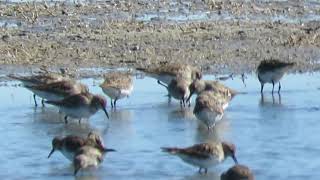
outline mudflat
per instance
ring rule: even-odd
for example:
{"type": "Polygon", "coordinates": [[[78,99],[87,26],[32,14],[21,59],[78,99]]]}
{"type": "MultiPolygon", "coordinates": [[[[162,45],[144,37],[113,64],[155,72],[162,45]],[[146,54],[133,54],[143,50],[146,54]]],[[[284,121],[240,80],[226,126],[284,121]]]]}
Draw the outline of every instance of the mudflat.
{"type": "Polygon", "coordinates": [[[82,3],[42,2],[40,3],[0,3],[0,10],[0,57],[1,71],[8,71],[8,67],[16,67],[12,69],[38,68],[43,66],[53,68],[67,68],[74,71],[79,68],[116,67],[146,67],[161,63],[180,62],[201,66],[204,71],[214,73],[232,73],[239,74],[254,71],[261,60],[272,58],[298,63],[293,71],[317,71],[320,67],[318,62],[320,55],[320,3],[309,1],[268,2],[220,1],[199,0],[183,1],[149,1],[145,0],[111,1],[82,3]]]}

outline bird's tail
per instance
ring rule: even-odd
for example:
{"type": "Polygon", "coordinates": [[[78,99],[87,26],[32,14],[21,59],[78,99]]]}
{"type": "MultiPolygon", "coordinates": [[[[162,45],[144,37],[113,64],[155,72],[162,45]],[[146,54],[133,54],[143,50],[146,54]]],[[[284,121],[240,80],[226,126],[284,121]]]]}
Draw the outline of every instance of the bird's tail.
{"type": "Polygon", "coordinates": [[[9,77],[9,78],[22,81],[26,79],[24,77],[12,74],[10,74],[6,76],[9,77]]]}
{"type": "Polygon", "coordinates": [[[181,149],[177,148],[163,147],[161,148],[163,152],[166,152],[172,154],[176,154],[180,152],[180,150],[181,149]]]}

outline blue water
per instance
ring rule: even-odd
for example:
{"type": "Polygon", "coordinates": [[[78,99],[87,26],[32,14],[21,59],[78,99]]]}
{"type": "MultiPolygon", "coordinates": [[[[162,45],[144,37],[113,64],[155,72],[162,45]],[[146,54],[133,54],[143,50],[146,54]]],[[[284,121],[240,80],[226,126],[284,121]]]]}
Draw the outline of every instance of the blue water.
{"type": "MultiPolygon", "coordinates": [[[[320,163],[318,156],[320,151],[319,137],[318,133],[320,128],[319,117],[320,108],[319,73],[313,74],[298,74],[285,76],[282,81],[281,101],[277,94],[272,98],[270,85],[266,85],[263,100],[260,95],[260,85],[255,75],[248,75],[244,85],[239,77],[222,82],[239,91],[248,93],[236,96],[230,104],[222,121],[218,123],[213,133],[208,133],[205,128],[197,121],[192,112],[193,108],[181,109],[179,103],[174,100],[168,105],[165,89],[157,84],[155,80],[150,78],[134,79],[134,92],[129,98],[118,101],[118,109],[112,112],[109,105],[108,110],[111,117],[108,121],[103,112],[99,112],[86,121],[79,125],[77,120],[71,121],[67,125],[63,123],[63,116],[59,115],[56,108],[52,106],[35,108],[33,103],[32,94],[21,86],[14,87],[15,81],[9,82],[9,86],[1,86],[0,125],[1,156],[0,157],[0,179],[138,179],[214,179],[218,180],[221,173],[233,165],[233,161],[229,159],[219,166],[209,169],[208,175],[199,175],[196,168],[184,163],[178,158],[161,152],[160,147],[165,146],[179,146],[184,147],[211,139],[221,139],[232,142],[237,146],[236,155],[240,163],[250,167],[258,180],[268,180],[272,179],[283,180],[318,179],[320,163]],[[47,156],[51,149],[51,141],[54,136],[58,136],[72,134],[85,136],[89,131],[95,131],[101,134],[108,148],[116,148],[117,152],[107,154],[103,162],[99,168],[80,172],[76,178],[72,174],[73,170],[71,164],[61,153],[57,152],[48,160],[47,156]]],[[[87,84],[92,92],[103,94],[99,86],[103,79],[84,79],[80,81],[87,84]]],[[[206,76],[205,79],[213,79],[213,76],[206,76]]]]}

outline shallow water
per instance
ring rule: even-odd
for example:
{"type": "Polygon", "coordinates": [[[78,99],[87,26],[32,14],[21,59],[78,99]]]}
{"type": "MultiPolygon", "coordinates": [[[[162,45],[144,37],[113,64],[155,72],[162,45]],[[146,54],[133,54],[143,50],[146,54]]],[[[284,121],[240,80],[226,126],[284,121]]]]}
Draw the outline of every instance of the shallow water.
{"type": "MultiPolygon", "coordinates": [[[[174,100],[169,105],[166,96],[166,90],[157,84],[155,80],[150,78],[134,79],[134,92],[128,99],[118,100],[118,107],[116,111],[112,111],[108,108],[111,117],[108,121],[103,112],[98,112],[87,121],[83,121],[81,125],[75,120],[66,125],[63,121],[63,117],[57,113],[57,109],[51,106],[44,108],[34,108],[32,94],[27,90],[21,87],[9,86],[17,82],[10,82],[8,86],[1,86],[0,123],[0,141],[2,142],[0,174],[0,179],[118,179],[219,179],[219,174],[234,164],[230,158],[219,166],[210,169],[208,175],[199,175],[196,168],[184,163],[178,158],[161,152],[160,147],[165,146],[188,146],[192,144],[219,138],[235,143],[237,147],[237,157],[240,163],[245,164],[252,169],[258,180],[283,179],[318,179],[320,172],[316,170],[320,165],[318,158],[320,148],[318,134],[320,127],[318,116],[320,108],[319,89],[319,80],[320,74],[306,74],[286,75],[282,81],[282,91],[280,100],[277,94],[272,98],[270,85],[266,85],[264,99],[259,95],[260,85],[255,76],[249,75],[244,85],[239,77],[222,82],[237,90],[248,93],[239,95],[233,99],[225,113],[224,119],[216,125],[214,133],[210,133],[194,118],[191,107],[181,110],[178,102],[174,100]],[[59,152],[55,152],[51,158],[47,160],[47,156],[51,148],[51,141],[54,136],[73,134],[85,136],[89,131],[96,131],[102,134],[106,145],[117,150],[117,152],[107,154],[104,161],[98,169],[92,169],[80,172],[76,178],[72,174],[73,170],[70,162],[59,152]]],[[[102,80],[85,79],[81,81],[89,85],[93,93],[103,93],[98,85],[102,80]]],[[[205,76],[207,80],[214,76],[205,76]]]]}

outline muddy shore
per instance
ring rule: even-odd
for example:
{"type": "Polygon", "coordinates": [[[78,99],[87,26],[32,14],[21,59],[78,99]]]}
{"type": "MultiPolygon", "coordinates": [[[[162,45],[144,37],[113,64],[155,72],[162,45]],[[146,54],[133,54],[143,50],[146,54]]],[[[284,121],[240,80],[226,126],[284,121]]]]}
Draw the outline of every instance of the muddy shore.
{"type": "Polygon", "coordinates": [[[216,73],[230,73],[239,74],[253,71],[262,59],[275,58],[285,61],[296,62],[295,72],[318,71],[320,67],[319,63],[320,55],[320,3],[295,1],[285,2],[268,2],[216,1],[154,1],[109,1],[90,3],[67,4],[59,2],[43,3],[0,3],[0,72],[5,73],[11,73],[15,71],[30,71],[44,66],[51,68],[66,68],[73,72],[80,68],[124,68],[145,67],[160,63],[180,62],[193,64],[201,67],[205,72],[216,73]]]}

